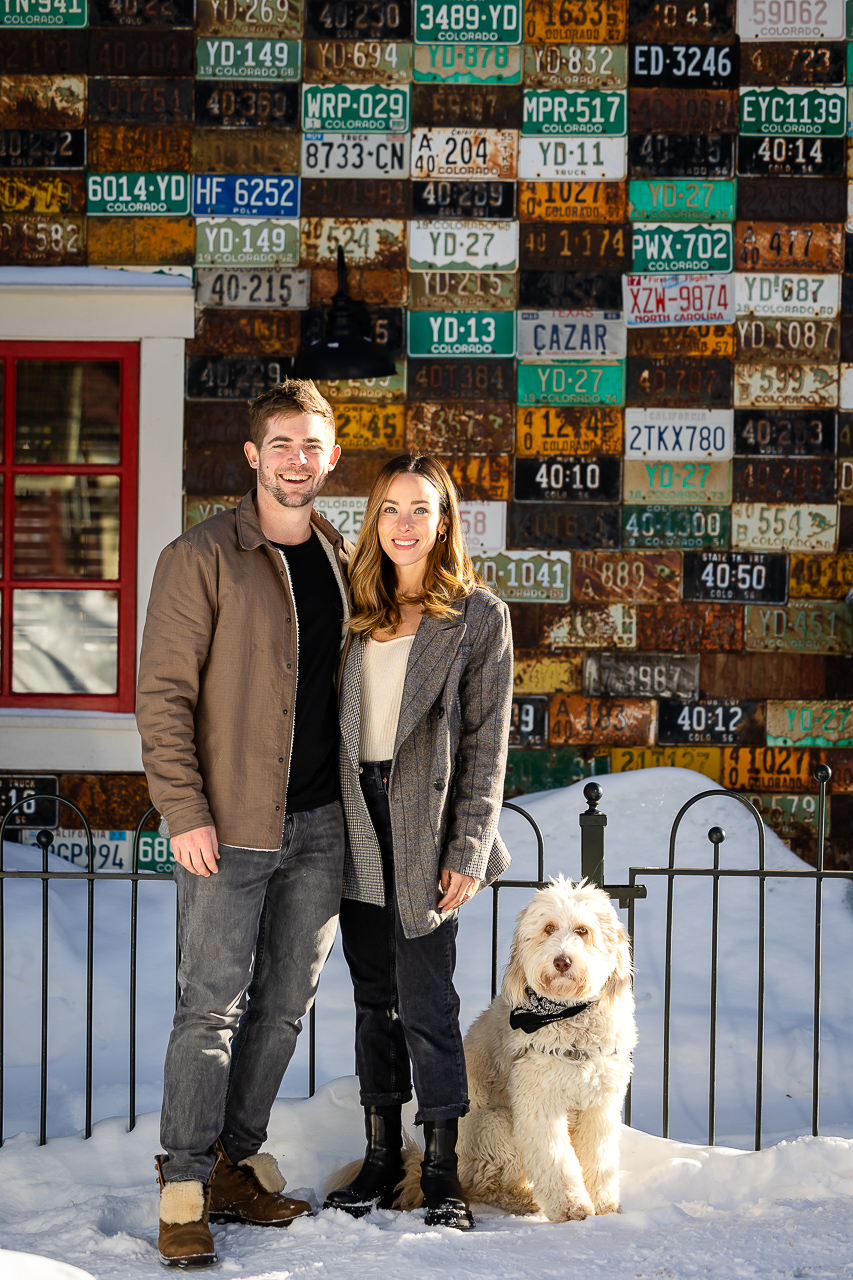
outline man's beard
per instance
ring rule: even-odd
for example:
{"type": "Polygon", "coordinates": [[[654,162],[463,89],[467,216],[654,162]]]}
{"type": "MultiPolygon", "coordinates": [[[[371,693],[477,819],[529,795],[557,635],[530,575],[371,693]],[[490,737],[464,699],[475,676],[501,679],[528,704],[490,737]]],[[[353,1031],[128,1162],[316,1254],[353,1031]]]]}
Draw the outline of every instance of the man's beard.
{"type": "Polygon", "coordinates": [[[318,476],[313,483],[294,491],[290,491],[281,487],[281,482],[273,475],[271,480],[266,477],[262,469],[258,469],[258,482],[270,496],[280,505],[286,508],[300,508],[310,504],[326,482],[327,472],[318,476]]]}

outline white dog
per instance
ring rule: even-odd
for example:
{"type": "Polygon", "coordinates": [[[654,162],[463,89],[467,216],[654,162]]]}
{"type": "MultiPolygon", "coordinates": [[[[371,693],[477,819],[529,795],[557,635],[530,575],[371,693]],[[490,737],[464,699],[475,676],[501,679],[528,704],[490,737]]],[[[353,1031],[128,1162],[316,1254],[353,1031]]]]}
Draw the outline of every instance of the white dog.
{"type": "Polygon", "coordinates": [[[472,1111],[459,1125],[459,1177],[471,1197],[517,1213],[541,1212],[554,1222],[619,1211],[618,1182],[621,1109],[631,1072],[631,1052],[636,1042],[628,937],[605,892],[584,881],[576,885],[561,879],[537,893],[519,917],[500,994],[470,1027],[464,1042],[472,1111]]]}

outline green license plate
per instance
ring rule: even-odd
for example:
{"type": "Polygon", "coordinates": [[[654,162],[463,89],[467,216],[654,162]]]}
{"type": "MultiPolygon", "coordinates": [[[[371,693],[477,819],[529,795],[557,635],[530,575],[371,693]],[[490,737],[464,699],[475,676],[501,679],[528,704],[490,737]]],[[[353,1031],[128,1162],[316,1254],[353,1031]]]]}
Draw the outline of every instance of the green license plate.
{"type": "Polygon", "coordinates": [[[622,546],[627,549],[726,549],[729,545],[731,516],[729,507],[662,506],[658,505],[626,506],[622,508],[623,524],[622,546]]]}
{"type": "Polygon", "coordinates": [[[662,223],[635,223],[632,228],[633,272],[651,273],[702,272],[727,273],[733,271],[733,235],[731,225],[662,223]]]}
{"type": "Polygon", "coordinates": [[[522,40],[523,0],[470,0],[464,4],[450,4],[415,0],[415,44],[439,43],[444,44],[499,44],[520,45],[522,40]]]}
{"type": "Polygon", "coordinates": [[[524,83],[529,88],[620,88],[627,86],[627,46],[556,44],[533,45],[527,44],[524,48],[524,83]]]}
{"type": "Polygon", "coordinates": [[[522,404],[600,404],[623,405],[625,397],[625,362],[602,364],[568,362],[557,364],[518,364],[517,403],[522,404]]]}
{"type": "Polygon", "coordinates": [[[82,28],[88,26],[88,0],[3,0],[0,4],[0,25],[10,27],[41,27],[82,28]]]}
{"type": "Polygon", "coordinates": [[[293,266],[300,264],[300,220],[232,218],[196,218],[196,247],[195,266],[238,266],[242,265],[293,266]]]}
{"type": "Polygon", "coordinates": [[[338,133],[371,132],[405,133],[410,128],[410,87],[406,85],[388,86],[373,84],[304,84],[302,94],[302,122],[304,131],[319,130],[338,133]]]}
{"type": "Polygon", "coordinates": [[[736,194],[736,180],[707,181],[688,179],[671,180],[633,180],[628,182],[629,218],[633,221],[731,221],[735,220],[736,194]]]}
{"type": "Polygon", "coordinates": [[[504,601],[568,603],[570,598],[570,556],[566,553],[541,554],[517,551],[472,557],[474,569],[504,601]]]}
{"type": "Polygon", "coordinates": [[[853,40],[853,0],[846,0],[846,35],[848,40],[853,40]]]}
{"type": "Polygon", "coordinates": [[[424,311],[408,313],[408,355],[413,356],[438,356],[461,357],[473,355],[513,356],[515,352],[515,312],[458,312],[424,311]]]}
{"type": "MultiPolygon", "coordinates": [[[[848,85],[853,83],[853,42],[848,42],[847,46],[846,67],[846,81],[848,85]]],[[[851,11],[848,5],[848,13],[851,11]]]]}
{"type": "Polygon", "coordinates": [[[190,211],[190,175],[183,173],[155,173],[119,172],[103,174],[89,174],[87,181],[87,211],[89,215],[187,215],[190,211]]]}
{"type": "Polygon", "coordinates": [[[565,787],[584,778],[610,773],[609,753],[588,758],[589,753],[574,747],[560,747],[551,749],[533,748],[509,748],[505,777],[505,796],[510,797],[540,791],[565,787]]]}
{"type": "Polygon", "coordinates": [[[301,42],[269,39],[200,37],[196,42],[196,79],[215,79],[297,81],[301,79],[301,42]]]}
{"type": "Polygon", "coordinates": [[[495,45],[473,44],[430,44],[415,46],[414,67],[414,82],[466,84],[520,84],[522,76],[521,47],[503,44],[495,45]]]}
{"type": "Polygon", "coordinates": [[[775,86],[763,88],[741,88],[740,93],[740,134],[747,136],[769,135],[803,137],[813,136],[830,137],[843,137],[846,133],[846,91],[842,88],[786,88],[775,86]]]}
{"type": "Polygon", "coordinates": [[[527,89],[524,94],[522,134],[526,136],[549,134],[569,135],[624,136],[627,132],[627,90],[605,91],[601,90],[527,89]]]}

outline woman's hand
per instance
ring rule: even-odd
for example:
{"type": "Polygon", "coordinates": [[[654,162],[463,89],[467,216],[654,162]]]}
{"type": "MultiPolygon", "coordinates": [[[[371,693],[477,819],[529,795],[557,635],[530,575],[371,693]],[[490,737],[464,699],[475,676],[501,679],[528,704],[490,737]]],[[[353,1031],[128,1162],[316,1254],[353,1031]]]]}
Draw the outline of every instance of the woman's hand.
{"type": "Polygon", "coordinates": [[[464,904],[473,893],[476,882],[475,878],[456,872],[441,868],[440,875],[440,882],[443,895],[437,904],[439,912],[447,912],[464,904]]]}

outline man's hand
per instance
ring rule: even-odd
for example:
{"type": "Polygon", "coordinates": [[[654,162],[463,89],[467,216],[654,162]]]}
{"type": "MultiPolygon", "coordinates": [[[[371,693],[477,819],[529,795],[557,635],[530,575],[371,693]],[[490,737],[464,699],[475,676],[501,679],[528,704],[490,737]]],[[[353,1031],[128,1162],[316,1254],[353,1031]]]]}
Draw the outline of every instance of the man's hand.
{"type": "Polygon", "coordinates": [[[463,874],[445,869],[440,870],[440,882],[443,896],[438,903],[438,912],[447,912],[462,905],[472,895],[476,883],[475,879],[463,874]]]}
{"type": "Polygon", "coordinates": [[[219,858],[217,835],[214,825],[193,830],[172,838],[171,842],[174,858],[189,872],[206,877],[218,873],[217,862],[219,858]]]}

